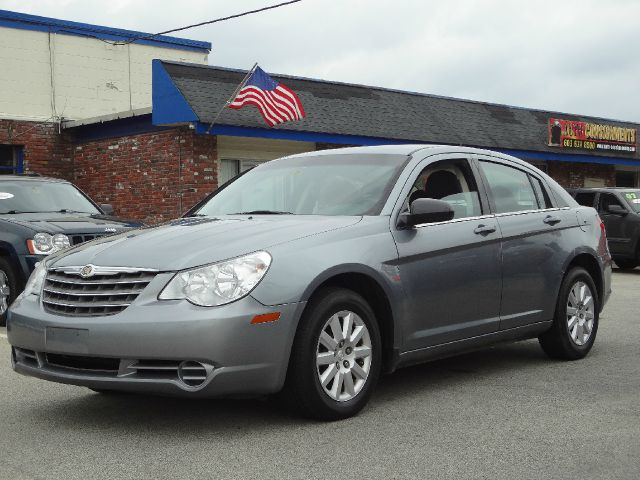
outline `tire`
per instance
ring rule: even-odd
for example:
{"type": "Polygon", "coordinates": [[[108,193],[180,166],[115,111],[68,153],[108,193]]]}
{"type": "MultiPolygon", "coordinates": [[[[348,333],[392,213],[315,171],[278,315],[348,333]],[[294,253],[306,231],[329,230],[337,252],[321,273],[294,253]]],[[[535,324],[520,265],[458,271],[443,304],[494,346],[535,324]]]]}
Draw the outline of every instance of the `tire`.
{"type": "Polygon", "coordinates": [[[282,393],[286,401],[306,417],[327,421],[343,419],[356,415],[366,404],[374,390],[380,374],[382,359],[380,330],[373,310],[361,296],[350,290],[341,288],[327,288],[313,297],[303,315],[293,344],[285,388],[282,393]],[[331,325],[339,325],[337,336],[331,325]],[[321,382],[321,377],[325,379],[325,387],[321,382]],[[343,336],[345,329],[349,334],[343,336]]]}
{"type": "Polygon", "coordinates": [[[17,277],[14,270],[5,258],[0,258],[0,326],[5,326],[7,314],[6,311],[8,307],[18,295],[18,286],[17,277]]]}
{"type": "Polygon", "coordinates": [[[566,275],[561,286],[556,306],[556,310],[552,326],[548,331],[539,336],[539,341],[542,348],[548,356],[555,359],[570,360],[581,359],[588,354],[594,343],[598,328],[600,304],[594,281],[585,269],[577,267],[570,270],[566,275]]]}
{"type": "Polygon", "coordinates": [[[617,267],[623,270],[633,269],[637,267],[638,265],[638,261],[634,259],[614,259],[614,261],[617,267]]]}

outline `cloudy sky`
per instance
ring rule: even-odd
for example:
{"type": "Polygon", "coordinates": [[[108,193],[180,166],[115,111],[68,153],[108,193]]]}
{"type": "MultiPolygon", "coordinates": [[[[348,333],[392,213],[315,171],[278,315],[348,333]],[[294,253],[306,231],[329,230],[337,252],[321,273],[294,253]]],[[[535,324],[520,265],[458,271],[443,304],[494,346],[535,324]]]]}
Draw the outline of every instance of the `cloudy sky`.
{"type": "MultiPolygon", "coordinates": [[[[640,0],[447,0],[304,0],[300,3],[252,16],[180,32],[178,36],[213,42],[210,64],[249,69],[255,60],[270,72],[387,87],[485,101],[640,122],[640,0]]],[[[276,3],[282,0],[246,0],[233,2],[221,0],[110,0],[0,0],[0,8],[77,21],[152,32],[195,23],[276,3]]]]}

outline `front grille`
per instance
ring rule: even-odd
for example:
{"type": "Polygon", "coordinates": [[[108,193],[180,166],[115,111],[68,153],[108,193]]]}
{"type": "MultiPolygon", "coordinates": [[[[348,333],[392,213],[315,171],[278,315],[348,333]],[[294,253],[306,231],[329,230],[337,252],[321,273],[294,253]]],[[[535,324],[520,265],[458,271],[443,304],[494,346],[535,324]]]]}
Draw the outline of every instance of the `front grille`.
{"type": "Polygon", "coordinates": [[[119,369],[120,360],[112,358],[69,355],[46,353],[46,362],[49,366],[77,370],[92,372],[96,372],[117,373],[119,369]]]}
{"type": "Polygon", "coordinates": [[[71,245],[73,246],[104,236],[104,234],[77,234],[73,235],[69,235],[71,245]]]}
{"type": "Polygon", "coordinates": [[[87,317],[113,315],[125,310],[139,295],[155,276],[157,272],[143,271],[130,271],[113,274],[97,274],[87,278],[83,278],[77,273],[71,273],[53,270],[48,272],[44,285],[42,299],[45,310],[53,313],[71,316],[83,316],[87,317]]]}

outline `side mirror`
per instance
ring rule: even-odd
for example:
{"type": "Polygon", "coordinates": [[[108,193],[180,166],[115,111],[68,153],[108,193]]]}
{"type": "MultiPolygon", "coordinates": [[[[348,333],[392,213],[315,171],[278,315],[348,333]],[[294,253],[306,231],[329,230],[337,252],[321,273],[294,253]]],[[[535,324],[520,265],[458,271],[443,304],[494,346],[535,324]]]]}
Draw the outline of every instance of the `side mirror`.
{"type": "Polygon", "coordinates": [[[432,223],[448,221],[453,219],[455,213],[452,207],[446,202],[441,200],[426,198],[420,198],[413,201],[410,206],[410,212],[400,215],[399,220],[399,226],[403,228],[410,228],[420,224],[432,223]]]}
{"type": "Polygon", "coordinates": [[[608,213],[610,213],[624,216],[628,214],[627,210],[621,206],[616,204],[608,204],[607,209],[608,213]]]}
{"type": "Polygon", "coordinates": [[[100,204],[100,207],[104,214],[108,216],[112,216],[114,214],[114,210],[112,205],[110,204],[100,204]]]}

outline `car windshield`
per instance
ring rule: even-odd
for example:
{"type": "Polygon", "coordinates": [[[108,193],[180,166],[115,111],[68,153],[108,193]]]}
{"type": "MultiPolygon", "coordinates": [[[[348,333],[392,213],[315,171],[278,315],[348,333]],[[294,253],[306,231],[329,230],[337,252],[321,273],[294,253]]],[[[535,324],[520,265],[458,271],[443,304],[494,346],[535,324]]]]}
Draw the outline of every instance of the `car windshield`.
{"type": "Polygon", "coordinates": [[[249,171],[218,191],[196,211],[197,215],[251,214],[288,214],[311,215],[378,215],[407,159],[405,155],[374,155],[340,154],[294,157],[268,162],[249,171]]]}
{"type": "Polygon", "coordinates": [[[45,212],[61,212],[99,214],[99,210],[73,185],[65,183],[30,180],[0,180],[0,214],[36,213],[45,212]]]}
{"type": "Polygon", "coordinates": [[[622,191],[623,196],[627,202],[630,206],[635,212],[640,213],[640,190],[633,191],[622,191]]]}

